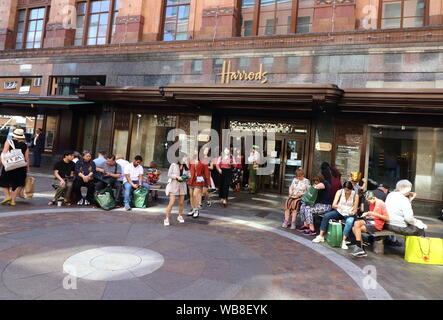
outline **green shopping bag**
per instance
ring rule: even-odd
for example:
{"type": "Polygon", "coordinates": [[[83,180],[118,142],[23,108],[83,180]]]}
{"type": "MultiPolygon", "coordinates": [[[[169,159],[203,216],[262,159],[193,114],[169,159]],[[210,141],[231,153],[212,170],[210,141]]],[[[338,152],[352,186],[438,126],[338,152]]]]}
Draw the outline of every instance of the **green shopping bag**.
{"type": "Polygon", "coordinates": [[[149,190],[148,189],[144,187],[140,187],[133,192],[133,206],[137,208],[146,208],[147,206],[149,190]]]}
{"type": "Polygon", "coordinates": [[[328,244],[333,247],[341,247],[343,237],[342,224],[338,222],[329,221],[329,223],[327,233],[325,239],[328,244]]]}
{"type": "Polygon", "coordinates": [[[432,238],[413,236],[407,236],[405,246],[405,255],[404,259],[408,262],[413,263],[423,264],[438,265],[443,265],[443,239],[436,238],[432,238]]]}
{"type": "Polygon", "coordinates": [[[305,204],[309,206],[313,206],[317,200],[318,190],[311,186],[303,196],[301,199],[305,204]]]}
{"type": "Polygon", "coordinates": [[[112,194],[112,188],[108,185],[105,189],[95,192],[94,196],[95,200],[100,207],[105,210],[110,210],[114,208],[115,208],[116,204],[112,194]]]}

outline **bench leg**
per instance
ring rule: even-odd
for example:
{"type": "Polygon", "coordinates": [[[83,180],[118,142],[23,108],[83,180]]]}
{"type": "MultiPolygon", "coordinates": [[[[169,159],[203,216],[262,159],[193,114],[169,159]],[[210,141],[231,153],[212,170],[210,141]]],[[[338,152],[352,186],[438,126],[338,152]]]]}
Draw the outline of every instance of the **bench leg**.
{"type": "Polygon", "coordinates": [[[375,238],[374,240],[373,249],[374,253],[382,255],[384,254],[384,238],[382,237],[378,238],[375,238]]]}

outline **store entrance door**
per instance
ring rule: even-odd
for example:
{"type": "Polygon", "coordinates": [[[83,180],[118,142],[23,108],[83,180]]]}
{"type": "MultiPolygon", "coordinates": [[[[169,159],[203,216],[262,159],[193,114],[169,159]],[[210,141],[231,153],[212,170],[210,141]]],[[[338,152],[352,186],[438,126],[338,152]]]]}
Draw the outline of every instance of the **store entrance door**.
{"type": "Polygon", "coordinates": [[[272,144],[265,143],[265,154],[272,158],[271,160],[275,166],[273,173],[267,176],[260,176],[260,186],[262,191],[266,192],[283,193],[287,193],[293,179],[296,169],[304,166],[305,160],[305,138],[292,135],[288,135],[286,136],[276,136],[274,150],[272,150],[272,144]],[[270,150],[266,150],[268,147],[270,150]]]}

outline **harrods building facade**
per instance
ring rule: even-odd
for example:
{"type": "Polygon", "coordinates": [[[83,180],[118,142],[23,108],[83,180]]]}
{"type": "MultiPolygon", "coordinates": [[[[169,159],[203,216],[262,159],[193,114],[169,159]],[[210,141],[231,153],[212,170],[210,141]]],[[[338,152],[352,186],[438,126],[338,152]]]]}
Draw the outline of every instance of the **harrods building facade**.
{"type": "MultiPolygon", "coordinates": [[[[189,131],[190,121],[198,121],[199,129],[249,129],[256,132],[275,131],[276,141],[266,145],[264,152],[272,151],[276,168],[273,175],[261,177],[260,186],[263,192],[286,193],[295,168],[302,166],[310,177],[318,171],[322,160],[335,165],[346,175],[354,171],[362,172],[363,176],[394,187],[397,180],[405,178],[413,182],[420,209],[438,214],[443,206],[443,27],[443,0],[0,0],[0,126],[3,139],[14,126],[24,126],[30,136],[38,126],[46,131],[45,159],[51,162],[66,149],[98,151],[102,149],[132,157],[140,153],[147,161],[154,160],[163,168],[167,167],[166,150],[173,142],[167,141],[167,132],[174,127],[189,131]]],[[[203,145],[208,138],[201,135],[198,142],[203,145]]]]}

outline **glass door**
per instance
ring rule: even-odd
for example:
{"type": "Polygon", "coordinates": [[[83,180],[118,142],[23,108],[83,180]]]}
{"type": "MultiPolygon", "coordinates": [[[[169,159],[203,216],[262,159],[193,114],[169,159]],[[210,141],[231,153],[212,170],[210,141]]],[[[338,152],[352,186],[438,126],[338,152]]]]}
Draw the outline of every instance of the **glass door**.
{"type": "Polygon", "coordinates": [[[267,176],[261,176],[261,189],[266,192],[285,193],[287,192],[294,177],[296,169],[303,166],[304,148],[305,140],[292,137],[276,137],[275,144],[267,142],[265,152],[268,157],[270,157],[270,161],[274,164],[274,172],[267,176]]]}

